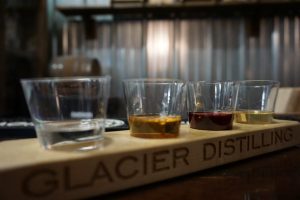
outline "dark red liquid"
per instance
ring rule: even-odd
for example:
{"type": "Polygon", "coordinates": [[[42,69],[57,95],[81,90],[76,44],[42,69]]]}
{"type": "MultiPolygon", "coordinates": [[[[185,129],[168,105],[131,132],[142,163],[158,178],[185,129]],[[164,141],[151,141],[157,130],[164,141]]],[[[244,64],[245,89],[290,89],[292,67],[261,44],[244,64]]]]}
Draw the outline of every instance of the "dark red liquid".
{"type": "Polygon", "coordinates": [[[229,112],[189,112],[189,118],[190,128],[204,130],[228,130],[232,129],[233,118],[233,114],[229,112]]]}

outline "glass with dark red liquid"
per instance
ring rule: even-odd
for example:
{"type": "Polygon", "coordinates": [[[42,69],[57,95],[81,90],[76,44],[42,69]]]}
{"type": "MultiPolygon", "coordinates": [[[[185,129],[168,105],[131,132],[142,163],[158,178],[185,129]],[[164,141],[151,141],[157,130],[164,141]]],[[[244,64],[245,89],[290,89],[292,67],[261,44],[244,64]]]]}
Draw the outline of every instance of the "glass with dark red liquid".
{"type": "Polygon", "coordinates": [[[212,130],[216,131],[223,130],[231,130],[232,128],[233,120],[233,116],[232,112],[189,112],[189,118],[190,128],[204,130],[212,130]]]}
{"type": "Polygon", "coordinates": [[[231,81],[196,81],[188,83],[188,109],[190,128],[202,130],[210,130],[214,131],[227,130],[231,130],[233,126],[233,117],[234,119],[233,111],[233,107],[235,100],[235,91],[234,89],[235,83],[231,81]]]}

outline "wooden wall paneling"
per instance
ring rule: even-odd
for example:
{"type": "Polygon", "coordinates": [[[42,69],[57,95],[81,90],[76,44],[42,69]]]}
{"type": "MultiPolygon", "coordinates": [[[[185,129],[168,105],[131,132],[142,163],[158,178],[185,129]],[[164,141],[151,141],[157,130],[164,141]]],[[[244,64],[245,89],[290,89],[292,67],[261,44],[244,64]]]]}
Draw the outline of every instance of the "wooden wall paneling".
{"type": "Polygon", "coordinates": [[[48,51],[49,53],[48,47],[49,49],[49,41],[47,25],[47,0],[41,0],[43,1],[38,1],[39,6],[38,4],[37,24],[37,46],[36,69],[36,73],[38,77],[48,76],[47,75],[48,67],[49,56],[48,51]]]}
{"type": "Polygon", "coordinates": [[[5,88],[6,75],[5,70],[6,69],[4,65],[5,61],[5,23],[4,16],[5,18],[4,7],[4,0],[0,0],[0,92],[0,116],[2,116],[4,114],[5,110],[5,92],[3,92],[5,88]]]}

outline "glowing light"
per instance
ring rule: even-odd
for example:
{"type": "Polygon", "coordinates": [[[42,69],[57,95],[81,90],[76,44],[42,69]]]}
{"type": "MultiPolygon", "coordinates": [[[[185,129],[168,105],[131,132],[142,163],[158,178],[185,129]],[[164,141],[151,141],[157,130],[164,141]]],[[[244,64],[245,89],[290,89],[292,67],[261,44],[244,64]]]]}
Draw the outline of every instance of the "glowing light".
{"type": "Polygon", "coordinates": [[[151,77],[166,77],[167,75],[168,68],[170,67],[169,59],[170,55],[170,45],[171,47],[170,40],[171,40],[170,35],[172,30],[168,23],[168,22],[161,21],[159,22],[149,22],[148,26],[147,35],[147,45],[148,75],[151,77]]]}
{"type": "Polygon", "coordinates": [[[163,30],[164,29],[157,29],[160,31],[155,32],[148,38],[147,45],[147,51],[149,56],[154,57],[161,57],[163,58],[168,56],[169,50],[169,45],[170,47],[169,41],[168,32],[163,30]]]}

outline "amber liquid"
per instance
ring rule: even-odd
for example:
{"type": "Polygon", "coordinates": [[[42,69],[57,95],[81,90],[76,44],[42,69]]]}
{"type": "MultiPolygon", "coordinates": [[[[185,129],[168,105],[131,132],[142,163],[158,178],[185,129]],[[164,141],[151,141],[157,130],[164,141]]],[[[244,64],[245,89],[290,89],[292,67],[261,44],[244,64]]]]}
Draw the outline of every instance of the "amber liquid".
{"type": "Polygon", "coordinates": [[[131,134],[132,136],[146,138],[173,138],[178,136],[181,121],[181,117],[179,116],[168,116],[146,115],[132,115],[128,118],[131,134]]]}
{"type": "Polygon", "coordinates": [[[235,113],[235,122],[239,123],[250,124],[268,124],[273,122],[273,112],[259,111],[238,111],[236,112],[235,113]]]}
{"type": "Polygon", "coordinates": [[[189,114],[189,118],[190,128],[204,130],[228,130],[232,129],[233,118],[233,114],[230,112],[190,112],[189,114]]]}

